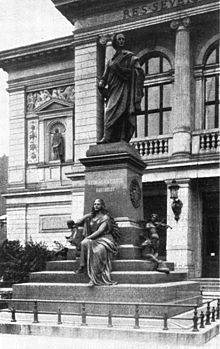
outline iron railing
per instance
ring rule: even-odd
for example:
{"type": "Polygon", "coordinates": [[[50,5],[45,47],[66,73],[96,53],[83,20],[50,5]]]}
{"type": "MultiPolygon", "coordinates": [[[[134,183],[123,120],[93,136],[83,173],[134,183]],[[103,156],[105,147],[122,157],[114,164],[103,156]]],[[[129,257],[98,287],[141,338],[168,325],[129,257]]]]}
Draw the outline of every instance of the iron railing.
{"type": "Polygon", "coordinates": [[[113,320],[117,318],[128,319],[134,319],[133,329],[140,329],[140,319],[149,320],[163,320],[163,330],[169,330],[169,321],[172,320],[189,321],[190,324],[187,330],[191,329],[193,332],[197,332],[201,329],[220,319],[220,298],[217,298],[206,301],[199,305],[195,304],[156,303],[112,302],[82,301],[64,300],[19,299],[9,299],[1,299],[0,303],[6,303],[10,302],[10,307],[6,309],[0,309],[0,312],[7,312],[11,313],[11,322],[17,322],[16,315],[18,313],[33,314],[33,323],[39,323],[39,314],[50,315],[56,316],[58,325],[62,325],[62,316],[66,315],[71,316],[80,316],[81,320],[81,326],[88,326],[87,317],[96,317],[106,318],[106,327],[112,327],[115,325],[113,320]],[[146,314],[140,314],[140,308],[145,306],[166,308],[163,315],[154,316],[150,316],[146,314]],[[88,313],[86,307],[91,304],[94,305],[108,305],[109,309],[107,313],[103,314],[97,313],[88,313]],[[113,306],[129,306],[134,308],[133,315],[127,314],[113,314],[112,309],[113,306]],[[193,310],[193,315],[188,317],[176,315],[172,316],[169,315],[169,309],[173,308],[183,308],[185,312],[188,310],[193,310]],[[59,302],[59,306],[56,312],[52,311],[39,311],[38,306],[40,304],[55,304],[59,302]],[[67,304],[72,305],[80,305],[80,312],[63,312],[61,307],[67,304]],[[15,304],[19,303],[29,303],[33,305],[33,310],[16,310],[15,304]]]}

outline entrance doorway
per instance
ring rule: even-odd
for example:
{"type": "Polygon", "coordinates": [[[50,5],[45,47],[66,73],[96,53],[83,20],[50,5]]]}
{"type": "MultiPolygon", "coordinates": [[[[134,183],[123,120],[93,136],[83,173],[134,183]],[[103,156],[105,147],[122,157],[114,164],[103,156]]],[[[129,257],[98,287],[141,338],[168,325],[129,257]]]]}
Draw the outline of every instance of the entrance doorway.
{"type": "Polygon", "coordinates": [[[203,228],[202,251],[202,277],[209,278],[219,278],[220,274],[219,263],[220,263],[219,256],[219,249],[220,245],[219,242],[220,238],[219,225],[219,197],[218,193],[203,193],[203,228]]]}

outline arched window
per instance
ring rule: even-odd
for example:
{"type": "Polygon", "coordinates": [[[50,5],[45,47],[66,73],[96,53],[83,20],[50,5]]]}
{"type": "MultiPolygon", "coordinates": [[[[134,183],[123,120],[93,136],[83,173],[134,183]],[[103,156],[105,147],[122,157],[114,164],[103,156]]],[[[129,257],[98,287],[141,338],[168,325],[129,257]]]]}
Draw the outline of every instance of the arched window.
{"type": "Polygon", "coordinates": [[[217,41],[208,49],[205,55],[204,60],[204,121],[203,123],[204,129],[211,129],[219,127],[219,71],[220,73],[219,64],[219,42],[217,41]]]}
{"type": "Polygon", "coordinates": [[[171,66],[169,61],[163,54],[156,52],[154,53],[148,54],[140,59],[141,64],[145,72],[144,92],[144,96],[142,100],[141,112],[137,116],[137,128],[135,136],[138,137],[152,137],[171,133],[171,114],[172,74],[171,66]]]}

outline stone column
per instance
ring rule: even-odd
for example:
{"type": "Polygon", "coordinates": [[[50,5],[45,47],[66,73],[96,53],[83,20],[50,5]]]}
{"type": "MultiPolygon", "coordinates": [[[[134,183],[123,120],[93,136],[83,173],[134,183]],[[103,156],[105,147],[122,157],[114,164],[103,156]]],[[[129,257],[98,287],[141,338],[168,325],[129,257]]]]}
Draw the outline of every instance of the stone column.
{"type": "Polygon", "coordinates": [[[171,28],[176,30],[175,55],[175,69],[174,92],[174,105],[173,110],[174,120],[173,143],[173,156],[189,156],[191,149],[190,150],[191,136],[191,95],[190,86],[191,82],[190,80],[191,76],[190,61],[190,35],[189,30],[190,18],[185,18],[180,20],[174,21],[171,22],[171,28]]]}
{"type": "Polygon", "coordinates": [[[203,85],[203,73],[202,69],[200,69],[196,71],[195,76],[195,127],[194,125],[195,130],[201,130],[204,126],[204,120],[202,116],[204,115],[204,104],[203,85]]]}
{"type": "Polygon", "coordinates": [[[109,34],[108,35],[102,36],[100,39],[100,43],[104,45],[105,45],[105,68],[107,64],[107,63],[113,56],[115,52],[115,50],[112,45],[112,36],[114,35],[109,34]]]}
{"type": "Polygon", "coordinates": [[[9,122],[9,131],[10,135],[9,150],[8,178],[8,183],[11,188],[14,186],[18,189],[19,188],[25,188],[26,182],[26,170],[25,166],[26,158],[26,136],[25,113],[25,90],[23,86],[19,87],[14,87],[10,85],[8,90],[9,94],[9,113],[10,117],[9,122]]]}
{"type": "Polygon", "coordinates": [[[177,222],[174,218],[174,214],[171,207],[172,203],[172,199],[170,199],[170,192],[169,188],[171,181],[166,181],[167,185],[167,223],[173,228],[167,230],[167,261],[174,262],[175,270],[179,271],[183,271],[188,272],[190,276],[194,276],[194,257],[193,234],[193,201],[191,183],[191,179],[181,179],[176,181],[180,187],[178,193],[178,198],[182,201],[183,205],[179,220],[177,222]]]}
{"type": "Polygon", "coordinates": [[[73,124],[72,117],[67,117],[66,122],[66,129],[65,142],[66,146],[65,153],[65,158],[66,162],[72,162],[73,160],[73,124]]]}
{"type": "Polygon", "coordinates": [[[45,161],[45,149],[44,132],[44,122],[45,121],[41,120],[39,122],[39,163],[44,163],[45,161]]]}
{"type": "Polygon", "coordinates": [[[99,95],[97,87],[98,73],[98,47],[97,36],[95,36],[88,41],[84,41],[78,40],[76,35],[75,60],[75,142],[75,161],[78,162],[78,159],[84,156],[90,144],[95,144],[97,141],[97,132],[99,109],[99,102],[98,104],[99,95]]]}

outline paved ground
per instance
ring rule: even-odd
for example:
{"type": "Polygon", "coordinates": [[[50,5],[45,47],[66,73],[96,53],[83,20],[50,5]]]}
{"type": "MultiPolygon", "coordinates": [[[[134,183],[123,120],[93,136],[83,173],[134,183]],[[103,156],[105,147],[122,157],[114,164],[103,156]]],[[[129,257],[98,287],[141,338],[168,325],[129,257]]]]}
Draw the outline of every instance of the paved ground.
{"type": "MultiPolygon", "coordinates": [[[[12,335],[4,334],[0,334],[0,349],[161,349],[177,349],[177,347],[172,345],[164,345],[153,343],[142,343],[121,341],[91,340],[82,339],[62,338],[48,337],[34,336],[12,335]]],[[[213,339],[203,346],[178,346],[178,349],[187,349],[185,348],[197,349],[201,348],[208,349],[220,349],[220,335],[219,335],[213,339]]]]}

